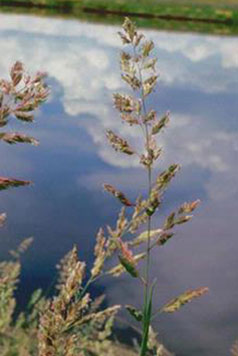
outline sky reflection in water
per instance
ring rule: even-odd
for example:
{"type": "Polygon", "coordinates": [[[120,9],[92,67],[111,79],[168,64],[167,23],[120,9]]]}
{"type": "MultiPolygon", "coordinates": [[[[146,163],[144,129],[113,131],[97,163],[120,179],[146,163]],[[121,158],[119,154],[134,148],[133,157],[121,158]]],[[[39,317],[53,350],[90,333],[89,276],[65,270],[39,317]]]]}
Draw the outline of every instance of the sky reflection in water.
{"type": "MultiPolygon", "coordinates": [[[[124,90],[119,76],[118,55],[120,44],[116,34],[118,28],[64,20],[0,14],[0,77],[5,77],[10,65],[16,60],[22,60],[31,71],[40,69],[48,71],[52,94],[50,102],[41,109],[35,124],[30,127],[11,123],[11,129],[21,129],[37,137],[41,142],[40,147],[1,145],[1,175],[29,178],[35,182],[34,187],[1,193],[0,210],[7,212],[9,217],[7,226],[1,230],[1,258],[5,257],[9,248],[13,248],[23,237],[33,235],[35,239],[34,245],[24,258],[23,269],[24,288],[19,289],[22,300],[33,287],[49,285],[57,261],[75,243],[79,244],[81,257],[90,261],[96,231],[99,226],[113,223],[118,207],[117,203],[101,191],[102,182],[108,182],[114,184],[134,197],[138,187],[142,192],[145,188],[145,181],[136,161],[115,154],[105,142],[105,129],[109,127],[127,136],[134,145],[138,145],[138,132],[122,125],[111,104],[112,92],[124,90]]],[[[166,195],[167,204],[162,208],[160,219],[174,207],[186,200],[201,198],[202,205],[192,223],[179,229],[175,239],[153,256],[153,269],[159,280],[158,302],[178,294],[186,289],[204,285],[210,287],[210,294],[173,316],[165,316],[158,327],[160,338],[179,356],[196,356],[227,355],[230,346],[237,336],[238,298],[237,272],[238,268],[237,216],[238,200],[237,167],[238,135],[237,113],[238,75],[238,39],[150,31],[146,30],[146,35],[154,40],[159,61],[160,80],[159,91],[153,97],[150,104],[156,107],[161,114],[170,109],[172,120],[170,127],[160,140],[165,152],[161,166],[165,167],[174,162],[180,162],[184,167],[166,195]]],[[[110,302],[140,300],[140,291],[131,286],[130,279],[126,278],[107,284],[110,302]]]]}

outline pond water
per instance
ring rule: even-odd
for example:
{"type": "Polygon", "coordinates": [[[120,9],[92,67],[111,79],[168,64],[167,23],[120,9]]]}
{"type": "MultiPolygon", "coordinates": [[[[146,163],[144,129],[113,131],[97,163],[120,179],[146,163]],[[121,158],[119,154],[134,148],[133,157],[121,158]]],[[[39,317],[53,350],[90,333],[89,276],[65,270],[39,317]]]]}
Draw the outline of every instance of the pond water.
{"type": "MultiPolygon", "coordinates": [[[[112,92],[125,90],[120,79],[118,57],[121,46],[116,34],[118,27],[77,21],[18,15],[0,14],[0,77],[5,77],[11,64],[16,60],[22,60],[31,72],[41,69],[48,72],[48,82],[51,87],[51,96],[49,102],[41,108],[34,125],[20,125],[11,120],[11,129],[23,130],[39,139],[42,144],[37,148],[25,145],[9,146],[1,143],[0,175],[30,179],[34,181],[33,187],[1,192],[0,210],[8,213],[8,223],[1,231],[0,257],[5,258],[9,249],[15,247],[24,237],[35,236],[34,244],[23,258],[22,284],[19,291],[19,301],[23,305],[32,289],[40,286],[47,288],[55,275],[55,264],[75,243],[79,246],[80,256],[91,264],[95,233],[100,225],[113,224],[119,205],[101,189],[104,182],[113,184],[133,198],[137,192],[145,190],[145,177],[135,161],[114,153],[105,140],[105,129],[110,128],[127,136],[133,144],[138,141],[138,132],[122,125],[112,105],[112,92]]],[[[161,138],[164,154],[160,167],[165,167],[174,162],[182,164],[183,169],[168,191],[158,222],[175,207],[186,201],[200,198],[202,203],[192,222],[180,228],[172,241],[153,255],[153,272],[158,278],[158,292],[156,299],[161,303],[189,288],[208,285],[210,293],[172,316],[165,316],[156,325],[160,339],[178,356],[222,356],[228,354],[230,346],[238,336],[238,246],[237,223],[238,199],[237,165],[238,141],[238,38],[144,30],[145,34],[154,40],[159,61],[160,82],[158,92],[154,93],[151,102],[161,113],[171,110],[171,125],[161,138]]],[[[129,278],[124,277],[117,280],[107,281],[97,287],[107,289],[109,303],[139,303],[142,295],[129,278]]]]}

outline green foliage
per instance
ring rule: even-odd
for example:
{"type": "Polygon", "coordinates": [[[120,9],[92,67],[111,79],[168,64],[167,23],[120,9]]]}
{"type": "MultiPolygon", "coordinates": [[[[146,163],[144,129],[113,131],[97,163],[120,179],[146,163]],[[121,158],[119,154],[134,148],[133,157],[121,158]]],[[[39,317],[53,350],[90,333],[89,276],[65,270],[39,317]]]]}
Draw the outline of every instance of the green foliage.
{"type": "Polygon", "coordinates": [[[180,31],[197,32],[224,35],[234,35],[238,33],[237,0],[179,0],[129,0],[82,0],[78,1],[74,0],[31,0],[29,5],[29,0],[0,0],[1,11],[7,12],[36,14],[38,16],[51,16],[58,15],[68,18],[75,18],[86,19],[87,21],[120,24],[122,16],[126,13],[136,15],[138,26],[173,31],[180,31]],[[110,16],[105,16],[105,13],[110,13],[110,16]]]}

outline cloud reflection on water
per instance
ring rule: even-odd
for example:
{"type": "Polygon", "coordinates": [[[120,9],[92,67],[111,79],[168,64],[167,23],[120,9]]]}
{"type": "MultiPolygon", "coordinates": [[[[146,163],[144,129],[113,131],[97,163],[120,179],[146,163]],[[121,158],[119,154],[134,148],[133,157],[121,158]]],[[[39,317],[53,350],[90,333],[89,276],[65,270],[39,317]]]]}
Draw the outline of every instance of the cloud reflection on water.
{"type": "MultiPolygon", "coordinates": [[[[135,194],[131,181],[143,188],[143,176],[139,174],[137,161],[132,159],[129,163],[121,156],[114,154],[105,141],[105,129],[109,127],[127,136],[134,145],[138,145],[138,133],[121,124],[111,106],[112,91],[122,90],[117,61],[120,44],[116,37],[117,27],[89,24],[75,21],[0,14],[0,47],[3,55],[0,61],[0,76],[5,76],[10,65],[16,60],[22,60],[30,70],[42,69],[47,71],[52,85],[52,99],[39,115],[39,122],[27,130],[41,139],[41,146],[37,150],[27,147],[15,149],[1,145],[2,158],[0,163],[1,171],[5,174],[32,175],[36,183],[34,189],[2,194],[1,211],[6,206],[10,216],[7,231],[16,240],[20,233],[37,235],[36,248],[28,258],[28,278],[32,271],[32,278],[46,274],[48,266],[76,241],[81,242],[78,234],[85,236],[82,254],[88,254],[93,244],[93,235],[98,225],[113,221],[113,213],[117,207],[110,199],[101,194],[101,184],[104,180],[118,185],[135,194]],[[22,209],[17,202],[24,199],[22,209]],[[106,199],[102,208],[99,199],[106,199]]],[[[237,331],[233,323],[238,308],[236,212],[238,207],[237,160],[238,141],[237,106],[238,83],[237,79],[238,57],[238,39],[151,31],[145,33],[155,41],[161,75],[159,93],[153,95],[151,102],[161,113],[170,108],[172,115],[171,127],[160,139],[165,151],[162,165],[166,167],[169,163],[182,162],[183,171],[167,194],[169,207],[162,208],[162,215],[186,199],[201,197],[203,202],[195,220],[183,229],[169,246],[154,257],[153,267],[160,280],[158,300],[173,296],[185,288],[207,285],[211,288],[211,295],[189,307],[179,314],[164,320],[163,328],[159,327],[162,338],[180,355],[226,355],[237,331]]],[[[139,291],[131,287],[127,279],[108,286],[113,301],[119,301],[122,295],[126,303],[131,297],[137,300],[139,291]]],[[[12,243],[7,239],[6,246],[12,243]]]]}

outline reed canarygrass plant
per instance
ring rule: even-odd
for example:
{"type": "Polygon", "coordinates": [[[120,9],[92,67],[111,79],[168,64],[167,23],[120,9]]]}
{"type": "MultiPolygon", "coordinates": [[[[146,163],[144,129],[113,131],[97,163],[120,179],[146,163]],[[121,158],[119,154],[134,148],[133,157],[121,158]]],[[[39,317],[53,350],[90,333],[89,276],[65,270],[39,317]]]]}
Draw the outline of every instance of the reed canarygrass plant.
{"type": "MultiPolygon", "coordinates": [[[[108,243],[109,249],[117,252],[120,265],[108,273],[116,275],[120,274],[122,268],[141,283],[144,289],[144,299],[139,310],[134,306],[126,306],[130,314],[141,324],[142,332],[142,340],[140,346],[140,356],[148,355],[149,336],[152,320],[160,314],[174,312],[185,304],[207,292],[207,288],[202,287],[194,290],[189,290],[160,307],[154,306],[153,295],[157,282],[155,277],[151,275],[151,250],[165,245],[174,235],[173,228],[177,225],[183,224],[191,220],[191,214],[198,206],[200,200],[185,203],[169,215],[161,227],[152,230],[152,220],[160,207],[164,192],[180,168],[179,164],[173,164],[166,170],[155,176],[154,171],[155,164],[161,158],[162,150],[157,143],[157,138],[170,121],[169,113],[159,118],[156,111],[148,105],[148,97],[156,88],[158,77],[156,66],[157,60],[153,55],[154,43],[150,40],[145,39],[144,35],[138,32],[135,25],[130,19],[126,18],[119,35],[126,50],[121,52],[120,62],[121,66],[121,79],[131,88],[131,95],[118,93],[114,94],[114,106],[119,112],[122,121],[130,126],[133,131],[135,125],[141,129],[141,140],[144,147],[142,152],[138,152],[127,140],[111,130],[106,131],[108,140],[115,150],[128,156],[136,155],[147,176],[147,193],[145,197],[139,196],[136,202],[131,202],[124,193],[107,183],[103,187],[124,205],[120,213],[115,230],[108,228],[109,238],[108,243]],[[144,246],[144,251],[139,254],[134,253],[135,247],[144,246]],[[139,270],[138,265],[142,259],[144,263],[144,271],[139,270]],[[146,224],[146,229],[137,236],[137,232],[146,224]]],[[[101,257],[107,256],[108,252],[101,257]]]]}
{"type": "MultiPolygon", "coordinates": [[[[34,299],[38,292],[34,293],[33,297],[29,303],[29,308],[27,314],[21,313],[15,322],[13,316],[15,310],[16,302],[14,295],[15,290],[17,286],[21,268],[20,258],[22,253],[26,251],[32,242],[32,238],[26,238],[15,251],[10,251],[13,260],[8,261],[4,261],[0,263],[0,354],[4,356],[12,356],[16,355],[25,356],[32,355],[36,348],[36,341],[37,331],[35,323],[38,303],[34,299]]],[[[19,143],[29,143],[33,145],[38,145],[38,140],[23,133],[5,130],[9,122],[15,119],[28,123],[33,122],[35,110],[48,98],[49,91],[44,82],[44,73],[39,72],[32,76],[27,73],[21,62],[16,62],[12,67],[10,71],[10,79],[0,79],[0,141],[11,145],[19,143]]],[[[14,187],[29,185],[32,181],[0,176],[0,191],[14,187]]],[[[0,213],[0,227],[2,227],[6,220],[6,213],[0,213]]]]}
{"type": "MultiPolygon", "coordinates": [[[[28,356],[32,355],[45,356],[69,356],[98,355],[105,356],[113,353],[112,349],[113,345],[110,339],[114,317],[121,306],[116,305],[105,309],[100,308],[104,297],[102,296],[93,300],[87,290],[90,283],[85,281],[85,273],[86,267],[85,263],[78,260],[77,248],[75,247],[64,257],[58,266],[59,278],[54,297],[46,299],[40,289],[34,292],[25,311],[19,314],[17,318],[13,317],[16,304],[14,292],[17,287],[21,266],[20,260],[21,256],[28,248],[32,242],[32,237],[23,241],[16,250],[10,252],[12,260],[0,263],[0,355],[5,356],[28,356]]],[[[33,122],[35,111],[48,97],[49,91],[44,82],[45,73],[38,73],[31,77],[25,70],[22,63],[16,62],[10,70],[10,80],[0,80],[0,127],[4,129],[13,118],[29,123],[33,122]]],[[[0,140],[7,144],[26,143],[38,145],[38,141],[34,138],[19,132],[1,131],[0,140]]],[[[0,190],[27,185],[32,181],[6,177],[0,177],[0,190]]],[[[99,233],[95,253],[96,259],[90,282],[94,280],[101,268],[101,262],[97,256],[101,254],[101,238],[99,233]]],[[[0,228],[4,225],[7,216],[3,212],[0,216],[0,228]]]]}
{"type": "MultiPolygon", "coordinates": [[[[159,118],[155,110],[149,107],[147,99],[156,88],[158,77],[156,66],[157,59],[153,55],[154,43],[144,37],[127,17],[119,34],[126,49],[122,51],[120,61],[123,81],[131,88],[131,94],[113,94],[114,107],[119,111],[121,120],[133,130],[135,126],[140,129],[143,149],[140,153],[123,137],[109,129],[106,134],[109,142],[116,151],[128,157],[136,156],[147,177],[147,192],[141,195],[134,202],[124,193],[110,184],[104,184],[104,189],[120,201],[122,207],[118,214],[115,227],[107,226],[107,230],[100,228],[97,234],[94,252],[94,262],[87,278],[86,264],[78,259],[78,252],[76,246],[63,258],[57,267],[59,271],[59,277],[53,297],[49,298],[39,289],[34,292],[25,311],[13,318],[16,303],[14,295],[20,272],[20,257],[32,242],[31,238],[24,240],[15,251],[11,251],[12,261],[0,262],[0,354],[4,356],[104,356],[117,354],[112,331],[114,320],[121,306],[115,305],[105,309],[101,307],[103,296],[93,300],[89,292],[90,285],[105,275],[118,277],[126,271],[133,280],[141,285],[144,291],[144,297],[139,307],[131,305],[125,306],[130,315],[139,323],[139,329],[142,336],[140,344],[135,354],[142,356],[165,356],[169,354],[158,341],[151,322],[162,313],[172,313],[178,310],[185,304],[207,292],[205,287],[187,291],[162,306],[157,306],[153,298],[157,282],[151,271],[151,253],[153,249],[162,248],[174,235],[173,227],[190,221],[192,217],[191,213],[197,208],[199,201],[186,202],[168,216],[160,227],[152,228],[152,221],[160,208],[164,193],[180,168],[179,164],[174,164],[156,174],[155,166],[163,151],[157,144],[157,138],[169,123],[170,118],[168,113],[159,118]],[[116,255],[119,262],[108,269],[106,262],[116,255]],[[144,263],[144,269],[139,265],[144,263]]],[[[20,62],[16,62],[10,72],[10,80],[0,80],[0,127],[5,129],[10,119],[15,118],[29,123],[33,122],[35,110],[48,98],[49,91],[44,82],[44,73],[38,73],[34,76],[29,76],[20,62]]],[[[0,140],[9,144],[23,143],[38,144],[37,140],[22,133],[1,131],[0,140]]],[[[31,184],[30,180],[0,177],[0,190],[31,184]]],[[[1,213],[0,218],[0,227],[5,223],[6,213],[1,213]]]]}

